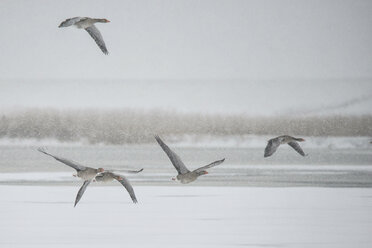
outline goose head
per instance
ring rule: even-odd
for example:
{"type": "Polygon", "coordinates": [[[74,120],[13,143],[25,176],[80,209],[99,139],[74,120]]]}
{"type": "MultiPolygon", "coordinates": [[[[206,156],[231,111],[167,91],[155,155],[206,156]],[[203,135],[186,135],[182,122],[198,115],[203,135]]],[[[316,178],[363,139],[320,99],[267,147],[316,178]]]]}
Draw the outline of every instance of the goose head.
{"type": "Polygon", "coordinates": [[[109,23],[110,21],[106,19],[99,19],[99,22],[105,23],[109,23]]]}
{"type": "Polygon", "coordinates": [[[206,171],[200,171],[199,173],[198,171],[198,176],[205,175],[209,173],[206,171]]]}

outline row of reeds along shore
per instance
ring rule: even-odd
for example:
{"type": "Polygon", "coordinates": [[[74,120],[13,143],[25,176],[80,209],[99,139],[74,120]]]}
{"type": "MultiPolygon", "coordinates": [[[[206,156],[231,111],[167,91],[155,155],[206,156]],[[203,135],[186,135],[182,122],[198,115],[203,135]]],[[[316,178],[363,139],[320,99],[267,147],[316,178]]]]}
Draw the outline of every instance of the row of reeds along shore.
{"type": "Polygon", "coordinates": [[[93,109],[77,110],[35,109],[25,109],[6,113],[0,115],[0,138],[16,139],[53,139],[64,142],[86,141],[92,144],[98,143],[111,144],[146,143],[153,141],[153,134],[166,136],[197,135],[214,135],[218,136],[235,135],[270,135],[283,134],[313,136],[372,136],[372,116],[317,116],[297,117],[291,116],[255,117],[240,115],[202,114],[181,113],[158,110],[146,111],[126,109],[118,110],[97,110],[93,109]]]}

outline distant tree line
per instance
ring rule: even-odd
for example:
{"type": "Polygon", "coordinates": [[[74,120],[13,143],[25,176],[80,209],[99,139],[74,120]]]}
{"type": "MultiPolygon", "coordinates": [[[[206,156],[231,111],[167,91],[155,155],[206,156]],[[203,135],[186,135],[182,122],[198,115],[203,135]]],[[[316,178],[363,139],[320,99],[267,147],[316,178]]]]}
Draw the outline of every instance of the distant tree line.
{"type": "Polygon", "coordinates": [[[126,109],[120,110],[67,110],[45,109],[27,109],[0,115],[0,138],[14,138],[53,139],[61,141],[86,141],[93,144],[97,143],[114,144],[137,143],[147,143],[152,141],[154,133],[165,136],[198,135],[216,135],[220,136],[233,135],[276,135],[283,134],[313,136],[372,136],[372,116],[331,116],[291,117],[286,116],[266,117],[253,117],[241,115],[197,114],[190,114],[156,110],[146,111],[126,109]]]}

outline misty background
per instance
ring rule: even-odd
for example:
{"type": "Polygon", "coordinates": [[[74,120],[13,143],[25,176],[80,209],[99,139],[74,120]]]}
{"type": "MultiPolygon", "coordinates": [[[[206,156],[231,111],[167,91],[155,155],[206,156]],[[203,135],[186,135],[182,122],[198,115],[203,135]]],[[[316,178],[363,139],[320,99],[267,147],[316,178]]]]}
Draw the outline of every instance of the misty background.
{"type": "Polygon", "coordinates": [[[2,32],[0,39],[0,137],[6,138],[56,139],[62,141],[77,141],[84,139],[92,143],[105,143],[112,144],[148,142],[154,133],[172,136],[183,135],[278,135],[283,133],[312,136],[371,136],[372,94],[372,2],[368,1],[124,1],[6,1],[0,1],[0,25],[2,32]],[[96,24],[103,36],[110,54],[105,57],[85,31],[72,28],[58,29],[59,22],[74,16],[86,16],[110,19],[110,24],[96,24]]]}

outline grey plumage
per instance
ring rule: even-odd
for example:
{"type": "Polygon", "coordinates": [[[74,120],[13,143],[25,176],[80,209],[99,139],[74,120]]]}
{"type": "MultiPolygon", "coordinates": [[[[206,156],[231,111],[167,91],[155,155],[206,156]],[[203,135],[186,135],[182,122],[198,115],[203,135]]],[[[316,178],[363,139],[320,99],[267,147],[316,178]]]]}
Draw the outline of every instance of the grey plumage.
{"type": "Polygon", "coordinates": [[[88,18],[86,17],[72,17],[74,18],[69,18],[64,21],[58,26],[59,28],[64,27],[68,27],[72,25],[74,25],[80,21],[85,20],[88,18]]]}
{"type": "Polygon", "coordinates": [[[271,156],[277,149],[280,145],[280,141],[277,139],[272,139],[270,140],[269,140],[267,145],[265,149],[264,156],[265,157],[271,156]]]}
{"type": "Polygon", "coordinates": [[[58,161],[67,165],[76,170],[78,172],[86,169],[88,168],[74,161],[70,160],[57,156],[51,154],[47,152],[46,151],[45,149],[40,147],[40,148],[36,149],[40,152],[52,157],[58,161]]]}
{"type": "Polygon", "coordinates": [[[176,179],[185,184],[188,183],[195,181],[199,176],[207,174],[206,169],[216,166],[224,162],[225,160],[226,159],[222,159],[211,163],[205,166],[199,168],[193,171],[189,171],[181,160],[179,156],[173,151],[161,140],[159,136],[156,135],[155,138],[163,150],[167,155],[178,172],[176,179]]]}
{"type": "Polygon", "coordinates": [[[174,152],[161,140],[159,136],[156,135],[155,138],[163,150],[167,155],[171,161],[173,165],[178,172],[180,174],[184,174],[190,172],[183,163],[178,155],[174,152]]]}
{"type": "Polygon", "coordinates": [[[51,154],[47,152],[46,153],[46,149],[40,148],[36,149],[40,152],[52,157],[58,161],[63,163],[75,169],[77,172],[76,176],[84,180],[83,184],[79,190],[75,200],[74,208],[78,202],[79,202],[87,187],[90,183],[96,176],[99,173],[104,171],[104,169],[102,168],[94,169],[96,168],[87,167],[79,164],[79,163],[60,157],[51,154]]]}
{"type": "Polygon", "coordinates": [[[224,162],[225,161],[225,157],[224,159],[218,160],[211,163],[205,166],[199,168],[195,170],[194,171],[198,173],[198,172],[203,171],[210,168],[218,165],[224,162]]]}
{"type": "Polygon", "coordinates": [[[303,142],[301,141],[305,141],[305,140],[301,138],[297,138],[290,136],[287,135],[283,135],[269,140],[264,152],[264,157],[268,157],[272,155],[278,148],[281,144],[287,144],[290,146],[300,154],[300,155],[305,156],[306,156],[302,149],[298,143],[298,141],[303,142]]]}
{"type": "MultiPolygon", "coordinates": [[[[111,172],[104,172],[96,176],[96,179],[99,183],[100,181],[105,182],[111,181],[114,179],[116,180],[123,185],[128,192],[133,202],[133,203],[137,203],[137,200],[132,186],[127,178],[121,175],[111,172]]],[[[142,171],[143,169],[139,170],[142,171]]]]}
{"type": "Polygon", "coordinates": [[[305,156],[305,154],[301,147],[300,146],[296,141],[291,141],[293,142],[288,142],[289,147],[290,146],[300,154],[300,155],[305,156]]]}
{"type": "Polygon", "coordinates": [[[106,19],[97,18],[81,17],[74,17],[64,20],[59,26],[59,28],[64,27],[74,26],[81,29],[85,29],[88,33],[94,40],[103,53],[107,55],[108,53],[108,49],[107,51],[106,45],[102,36],[100,32],[94,24],[99,22],[104,23],[110,22],[106,19]]]}
{"type": "MultiPolygon", "coordinates": [[[[98,174],[95,179],[99,182],[101,181],[104,182],[112,181],[114,179],[121,183],[125,188],[128,192],[133,202],[133,203],[137,203],[137,201],[133,188],[130,183],[128,179],[121,175],[116,174],[111,172],[105,172],[98,174]]],[[[92,180],[86,180],[80,188],[76,197],[75,203],[74,207],[79,202],[83,195],[86,189],[92,180]]]]}
{"type": "Polygon", "coordinates": [[[109,170],[105,170],[105,172],[112,172],[114,171],[119,172],[123,172],[129,174],[135,174],[139,173],[143,171],[143,168],[139,169],[141,170],[131,170],[119,169],[109,170]]]}
{"type": "Polygon", "coordinates": [[[82,197],[86,189],[91,182],[93,180],[85,180],[83,184],[79,190],[75,200],[74,208],[75,207],[82,197]]]}
{"type": "Polygon", "coordinates": [[[106,47],[105,43],[101,34],[97,28],[93,25],[84,29],[89,33],[89,34],[95,41],[96,43],[99,47],[103,53],[107,55],[108,53],[108,51],[106,47]]]}
{"type": "Polygon", "coordinates": [[[138,202],[135,195],[133,188],[130,183],[128,179],[125,177],[121,175],[117,175],[113,178],[115,179],[125,187],[125,188],[128,192],[133,202],[133,203],[137,203],[138,202]]]}

